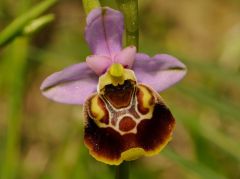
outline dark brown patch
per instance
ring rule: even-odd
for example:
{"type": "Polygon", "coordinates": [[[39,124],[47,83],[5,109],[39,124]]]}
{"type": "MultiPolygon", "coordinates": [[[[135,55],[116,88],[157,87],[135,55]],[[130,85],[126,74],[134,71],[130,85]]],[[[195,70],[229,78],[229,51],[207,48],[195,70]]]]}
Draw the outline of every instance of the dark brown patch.
{"type": "Polygon", "coordinates": [[[113,86],[112,84],[108,85],[105,86],[104,91],[104,95],[103,95],[114,107],[118,109],[126,107],[130,104],[133,92],[134,92],[134,86],[132,81],[130,80],[126,80],[123,85],[113,86]]]}
{"type": "Polygon", "coordinates": [[[121,153],[131,148],[137,147],[141,147],[146,151],[151,151],[156,149],[160,146],[165,143],[170,136],[174,127],[175,121],[170,111],[164,104],[160,103],[155,105],[152,119],[148,119],[141,121],[137,127],[137,134],[132,134],[132,133],[121,136],[118,132],[111,128],[99,128],[92,119],[88,115],[87,122],[85,128],[85,132],[84,139],[86,146],[91,150],[95,157],[99,157],[102,160],[119,160],[121,156],[121,153]]]}
{"type": "Polygon", "coordinates": [[[166,140],[170,137],[175,125],[175,120],[172,115],[168,108],[162,103],[158,104],[156,104],[154,109],[152,118],[149,121],[149,119],[141,121],[137,128],[138,131],[137,136],[137,140],[138,138],[139,145],[147,151],[151,151],[155,149],[165,143],[166,140]]]}
{"type": "Polygon", "coordinates": [[[121,135],[111,128],[99,128],[91,118],[88,118],[87,122],[88,122],[86,126],[85,125],[84,141],[85,143],[95,156],[98,157],[104,158],[107,160],[118,160],[120,157],[123,150],[124,143],[123,142],[121,135]]]}
{"type": "Polygon", "coordinates": [[[124,117],[120,120],[119,125],[119,129],[124,132],[130,131],[131,130],[136,126],[136,122],[130,117],[126,116],[127,117],[124,117]]]}

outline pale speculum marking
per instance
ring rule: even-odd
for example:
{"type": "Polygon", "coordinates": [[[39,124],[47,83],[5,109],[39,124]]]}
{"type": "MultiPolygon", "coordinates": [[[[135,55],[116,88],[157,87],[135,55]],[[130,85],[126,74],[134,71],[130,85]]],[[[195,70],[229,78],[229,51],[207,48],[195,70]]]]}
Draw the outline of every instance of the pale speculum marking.
{"type": "MultiPolygon", "coordinates": [[[[152,112],[150,109],[148,113],[144,114],[140,113],[138,109],[139,101],[139,96],[136,95],[137,90],[141,90],[138,85],[134,85],[132,86],[133,90],[130,102],[128,106],[124,107],[122,107],[118,109],[111,104],[104,95],[99,95],[99,96],[103,101],[105,104],[106,109],[108,112],[109,119],[109,123],[104,125],[99,126],[102,127],[110,127],[114,129],[120,133],[121,135],[129,133],[133,133],[136,134],[137,132],[137,127],[140,122],[144,119],[151,119],[152,117],[152,112]]],[[[155,98],[151,91],[148,92],[152,95],[153,100],[155,101],[155,98]]],[[[140,85],[143,87],[146,88],[148,87],[140,85]]]]}

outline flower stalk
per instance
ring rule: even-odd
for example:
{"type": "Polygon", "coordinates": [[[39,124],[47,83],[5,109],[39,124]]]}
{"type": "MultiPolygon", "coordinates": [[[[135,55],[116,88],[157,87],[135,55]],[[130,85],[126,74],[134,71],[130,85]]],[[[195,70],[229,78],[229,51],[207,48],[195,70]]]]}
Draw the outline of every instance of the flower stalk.
{"type": "Polygon", "coordinates": [[[129,162],[123,162],[123,163],[116,167],[116,174],[115,179],[129,179],[129,162]]]}
{"type": "Polygon", "coordinates": [[[126,46],[132,45],[136,46],[136,47],[138,51],[139,41],[139,35],[138,18],[138,0],[116,0],[120,9],[124,15],[125,24],[126,38],[126,46]]]}

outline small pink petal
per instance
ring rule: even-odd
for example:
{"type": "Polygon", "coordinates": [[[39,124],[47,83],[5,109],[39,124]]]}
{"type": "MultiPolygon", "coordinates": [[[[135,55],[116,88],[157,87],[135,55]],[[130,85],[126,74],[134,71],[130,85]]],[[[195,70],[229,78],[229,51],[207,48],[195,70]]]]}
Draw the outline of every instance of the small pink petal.
{"type": "Polygon", "coordinates": [[[93,56],[89,56],[86,58],[86,62],[89,67],[98,75],[102,75],[108,68],[111,65],[112,61],[109,57],[97,55],[91,55],[93,56]]]}
{"type": "Polygon", "coordinates": [[[115,56],[114,61],[114,62],[122,64],[124,67],[128,68],[132,68],[132,66],[134,62],[136,54],[136,47],[134,46],[130,46],[126,48],[125,48],[115,56]]]}

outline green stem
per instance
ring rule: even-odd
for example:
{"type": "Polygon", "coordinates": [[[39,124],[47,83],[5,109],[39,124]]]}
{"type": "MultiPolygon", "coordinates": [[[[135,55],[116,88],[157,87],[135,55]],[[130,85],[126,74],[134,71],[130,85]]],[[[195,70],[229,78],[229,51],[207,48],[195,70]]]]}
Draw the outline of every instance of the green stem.
{"type": "Polygon", "coordinates": [[[99,0],[82,0],[83,5],[86,15],[92,10],[95,8],[97,8],[101,6],[99,0]]]}
{"type": "Polygon", "coordinates": [[[25,72],[27,64],[28,47],[28,40],[25,38],[18,38],[10,45],[9,45],[7,49],[6,61],[9,71],[13,72],[9,74],[5,74],[8,79],[9,83],[8,85],[9,89],[8,103],[9,107],[8,116],[7,136],[6,145],[3,163],[0,178],[5,178],[7,179],[16,178],[17,172],[18,172],[20,163],[19,162],[20,137],[21,127],[23,104],[24,87],[25,77],[26,73],[25,72]]]}
{"type": "Polygon", "coordinates": [[[123,162],[123,163],[116,167],[116,174],[115,179],[129,179],[129,162],[123,162]]]}
{"type": "Polygon", "coordinates": [[[139,43],[139,36],[138,17],[138,0],[116,0],[121,11],[123,12],[125,21],[126,40],[126,46],[133,45],[138,49],[139,43]]]}

